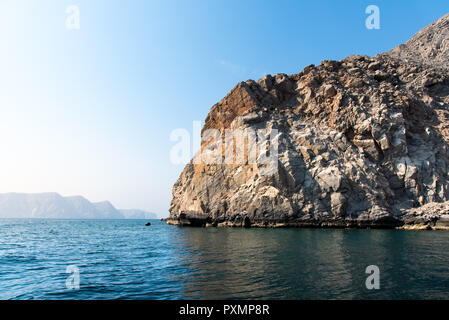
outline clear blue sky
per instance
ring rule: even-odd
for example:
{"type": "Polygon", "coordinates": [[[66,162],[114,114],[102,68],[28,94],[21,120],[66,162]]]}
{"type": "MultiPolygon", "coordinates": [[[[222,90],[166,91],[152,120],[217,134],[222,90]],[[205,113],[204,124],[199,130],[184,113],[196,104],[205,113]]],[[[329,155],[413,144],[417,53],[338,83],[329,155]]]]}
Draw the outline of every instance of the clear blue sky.
{"type": "Polygon", "coordinates": [[[0,135],[2,150],[0,160],[0,192],[40,192],[55,191],[65,195],[80,194],[93,201],[110,200],[117,208],[141,208],[166,216],[171,196],[171,188],[183,167],[170,163],[169,152],[173,144],[169,139],[170,132],[178,127],[192,130],[192,120],[204,120],[212,105],[222,99],[229,90],[240,81],[259,78],[268,73],[296,73],[310,63],[318,64],[324,59],[341,59],[354,53],[372,55],[386,51],[410,38],[418,30],[449,12],[449,1],[298,1],[225,0],[221,1],[55,0],[2,0],[0,6],[0,38],[2,42],[0,57],[0,135]],[[378,5],[381,15],[381,30],[365,29],[365,8],[371,4],[378,5]],[[66,9],[71,4],[80,8],[80,30],[66,29],[66,9]]]}

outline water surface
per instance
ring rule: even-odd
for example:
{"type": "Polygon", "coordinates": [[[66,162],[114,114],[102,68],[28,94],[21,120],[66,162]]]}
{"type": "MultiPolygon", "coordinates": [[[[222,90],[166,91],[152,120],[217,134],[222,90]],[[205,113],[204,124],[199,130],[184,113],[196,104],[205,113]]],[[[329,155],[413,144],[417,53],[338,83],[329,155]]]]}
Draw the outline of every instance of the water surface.
{"type": "Polygon", "coordinates": [[[449,232],[438,231],[347,230],[293,229],[182,228],[170,226],[154,219],[151,227],[144,227],[145,220],[29,220],[0,219],[0,299],[449,299],[449,232]],[[367,290],[365,268],[370,265],[377,265],[380,269],[380,290],[367,290]],[[66,286],[68,264],[78,266],[80,273],[80,290],[69,290],[66,286]]]}

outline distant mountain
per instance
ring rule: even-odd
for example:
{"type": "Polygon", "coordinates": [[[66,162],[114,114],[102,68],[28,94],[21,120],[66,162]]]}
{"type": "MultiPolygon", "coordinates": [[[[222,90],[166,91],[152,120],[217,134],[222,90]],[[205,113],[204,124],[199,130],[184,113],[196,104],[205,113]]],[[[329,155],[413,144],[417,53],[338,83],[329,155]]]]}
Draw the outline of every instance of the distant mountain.
{"type": "Polygon", "coordinates": [[[156,219],[158,218],[156,214],[151,212],[148,212],[140,210],[135,209],[132,209],[128,210],[120,210],[125,219],[156,219]]]}
{"type": "Polygon", "coordinates": [[[62,219],[149,219],[156,218],[155,214],[139,210],[118,210],[108,201],[93,203],[81,196],[63,197],[57,193],[24,194],[20,193],[8,193],[6,194],[0,194],[0,218],[39,218],[62,219]]]}
{"type": "Polygon", "coordinates": [[[125,218],[121,212],[122,211],[117,210],[109,201],[105,201],[103,202],[93,203],[94,207],[106,217],[106,218],[111,219],[121,219],[125,218]]]}

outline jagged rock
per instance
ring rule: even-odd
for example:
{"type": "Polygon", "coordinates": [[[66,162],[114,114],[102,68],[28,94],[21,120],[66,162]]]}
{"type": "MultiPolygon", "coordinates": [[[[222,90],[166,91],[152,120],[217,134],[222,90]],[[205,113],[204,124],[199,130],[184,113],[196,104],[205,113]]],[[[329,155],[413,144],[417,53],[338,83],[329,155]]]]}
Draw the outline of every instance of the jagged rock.
{"type": "Polygon", "coordinates": [[[333,86],[328,84],[324,88],[324,93],[325,97],[331,98],[332,97],[336,95],[337,93],[337,91],[333,86]]]}
{"type": "MultiPolygon", "coordinates": [[[[278,142],[278,154],[275,166],[249,162],[249,156],[258,146],[249,139],[238,146],[224,142],[220,139],[203,141],[200,155],[218,152],[213,159],[220,160],[229,152],[234,156],[231,162],[193,161],[186,166],[173,188],[173,196],[168,223],[185,225],[285,227],[290,226],[354,227],[442,226],[448,223],[449,208],[449,180],[448,176],[449,156],[449,74],[444,68],[448,66],[449,14],[435,23],[419,32],[413,39],[389,52],[373,57],[354,55],[340,61],[325,60],[318,66],[311,65],[295,75],[268,75],[257,81],[250,80],[240,83],[221,101],[212,107],[206,119],[203,131],[214,128],[224,135],[230,129],[251,133],[262,129],[269,138],[270,146],[278,142]],[[236,161],[238,147],[248,150],[243,154],[244,162],[236,161]],[[434,206],[444,209],[428,215],[425,211],[434,206]]],[[[263,154],[257,151],[259,161],[263,154]]]]}

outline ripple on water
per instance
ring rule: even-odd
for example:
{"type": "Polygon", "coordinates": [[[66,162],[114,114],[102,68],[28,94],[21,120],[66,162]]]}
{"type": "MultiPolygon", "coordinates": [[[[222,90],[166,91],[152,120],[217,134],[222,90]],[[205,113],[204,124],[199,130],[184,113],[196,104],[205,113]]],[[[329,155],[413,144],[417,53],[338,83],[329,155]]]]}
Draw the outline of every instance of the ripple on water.
{"type": "Polygon", "coordinates": [[[383,230],[346,230],[288,229],[284,230],[246,229],[192,229],[169,226],[154,220],[150,229],[137,220],[112,221],[24,220],[0,219],[0,299],[374,299],[446,299],[449,293],[449,253],[446,249],[449,238],[449,232],[406,232],[383,230]],[[364,286],[366,277],[365,267],[372,264],[379,265],[381,272],[381,291],[368,291],[364,286]],[[80,272],[80,290],[70,290],[65,287],[67,265],[76,265],[80,272]]]}

